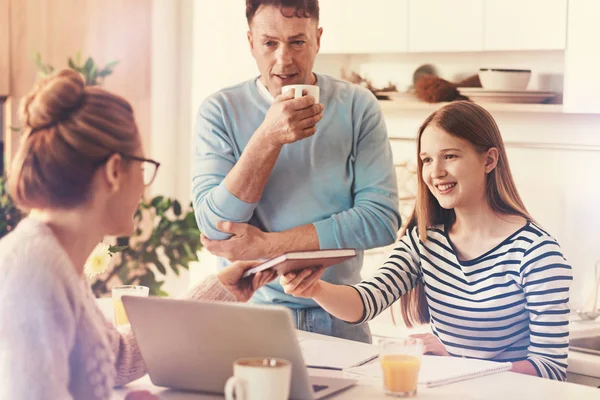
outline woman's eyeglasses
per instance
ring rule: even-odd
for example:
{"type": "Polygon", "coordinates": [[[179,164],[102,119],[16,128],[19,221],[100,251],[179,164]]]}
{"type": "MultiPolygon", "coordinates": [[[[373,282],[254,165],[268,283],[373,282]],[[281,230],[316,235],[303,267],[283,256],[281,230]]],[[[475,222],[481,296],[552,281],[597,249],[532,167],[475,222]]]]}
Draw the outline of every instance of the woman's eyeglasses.
{"type": "Polygon", "coordinates": [[[144,186],[148,186],[152,184],[156,176],[160,163],[154,160],[144,158],[130,155],[121,153],[118,153],[124,158],[125,158],[140,162],[142,163],[144,186]]]}
{"type": "MultiPolygon", "coordinates": [[[[131,155],[119,152],[115,153],[118,154],[125,159],[128,159],[142,163],[143,176],[144,182],[144,186],[148,186],[152,184],[156,176],[160,163],[154,160],[131,155]]],[[[114,153],[106,157],[95,165],[99,166],[107,162],[114,153]]]]}

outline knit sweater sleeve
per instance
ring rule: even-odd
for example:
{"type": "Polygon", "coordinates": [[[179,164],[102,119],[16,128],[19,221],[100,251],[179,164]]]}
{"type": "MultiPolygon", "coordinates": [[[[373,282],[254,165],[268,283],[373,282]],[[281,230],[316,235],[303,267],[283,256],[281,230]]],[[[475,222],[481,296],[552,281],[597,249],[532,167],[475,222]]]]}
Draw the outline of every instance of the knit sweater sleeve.
{"type": "Polygon", "coordinates": [[[79,309],[68,288],[54,272],[49,264],[53,262],[53,254],[47,253],[44,263],[30,255],[35,252],[19,252],[8,258],[0,257],[0,330],[0,399],[72,399],[69,389],[70,371],[69,357],[75,341],[76,322],[79,309]]]}
{"type": "MultiPolygon", "coordinates": [[[[118,386],[124,385],[145,375],[147,370],[133,333],[130,329],[123,331],[116,329],[111,322],[106,321],[105,326],[109,340],[115,356],[116,378],[115,384],[118,386]]],[[[185,298],[196,300],[211,301],[236,301],[235,297],[225,289],[217,278],[214,275],[207,278],[197,286],[187,293],[185,298]]]]}
{"type": "Polygon", "coordinates": [[[198,285],[186,294],[185,298],[196,300],[211,301],[233,302],[237,301],[234,295],[227,291],[215,275],[211,275],[198,285]]]}

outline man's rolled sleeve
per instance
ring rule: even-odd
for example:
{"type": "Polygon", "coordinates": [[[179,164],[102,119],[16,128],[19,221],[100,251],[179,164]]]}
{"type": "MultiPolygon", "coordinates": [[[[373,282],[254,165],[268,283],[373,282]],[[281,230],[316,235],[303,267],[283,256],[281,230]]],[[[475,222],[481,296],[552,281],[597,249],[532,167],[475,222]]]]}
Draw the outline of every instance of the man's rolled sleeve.
{"type": "Polygon", "coordinates": [[[202,233],[212,240],[225,240],[232,236],[218,230],[215,225],[220,221],[226,221],[247,223],[252,216],[257,204],[244,202],[231,193],[226,186],[224,180],[237,161],[235,153],[235,143],[228,133],[224,125],[223,112],[218,102],[213,98],[209,98],[201,105],[196,121],[193,166],[192,191],[195,215],[198,226],[202,233]]]}
{"type": "Polygon", "coordinates": [[[223,181],[219,185],[212,189],[199,201],[194,206],[197,223],[202,233],[212,240],[225,240],[229,238],[231,234],[221,232],[215,227],[219,221],[246,222],[251,218],[257,203],[248,203],[241,200],[229,192],[223,181]]]}

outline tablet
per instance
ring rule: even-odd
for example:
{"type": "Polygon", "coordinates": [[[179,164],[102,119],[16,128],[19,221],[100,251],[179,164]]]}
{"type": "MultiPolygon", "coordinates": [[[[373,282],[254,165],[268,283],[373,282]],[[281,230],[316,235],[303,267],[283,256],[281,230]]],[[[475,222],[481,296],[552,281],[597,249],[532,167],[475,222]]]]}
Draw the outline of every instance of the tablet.
{"type": "Polygon", "coordinates": [[[329,267],[335,265],[352,258],[356,257],[357,253],[355,249],[323,249],[323,250],[292,252],[286,253],[271,259],[267,260],[260,264],[248,270],[244,273],[243,277],[247,277],[261,271],[269,269],[273,269],[277,271],[278,275],[282,275],[289,272],[301,270],[306,268],[329,267]]]}

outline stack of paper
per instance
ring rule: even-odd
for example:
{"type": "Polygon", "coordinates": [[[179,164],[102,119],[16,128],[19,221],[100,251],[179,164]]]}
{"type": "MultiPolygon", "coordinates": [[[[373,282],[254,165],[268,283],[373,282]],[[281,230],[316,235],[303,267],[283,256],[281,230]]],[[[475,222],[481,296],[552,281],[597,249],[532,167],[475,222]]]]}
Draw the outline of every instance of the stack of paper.
{"type": "MultiPolygon", "coordinates": [[[[438,386],[454,382],[471,379],[487,375],[510,370],[513,364],[509,362],[496,362],[484,360],[450,357],[432,356],[422,355],[421,365],[419,373],[419,383],[428,387],[438,386]]],[[[380,362],[370,364],[352,368],[345,370],[348,372],[363,376],[372,377],[382,377],[382,371],[380,362]]]]}
{"type": "Polygon", "coordinates": [[[308,367],[340,370],[353,367],[359,366],[376,358],[378,354],[378,350],[377,346],[351,341],[336,341],[313,339],[304,339],[299,342],[305,362],[308,367]]]}

